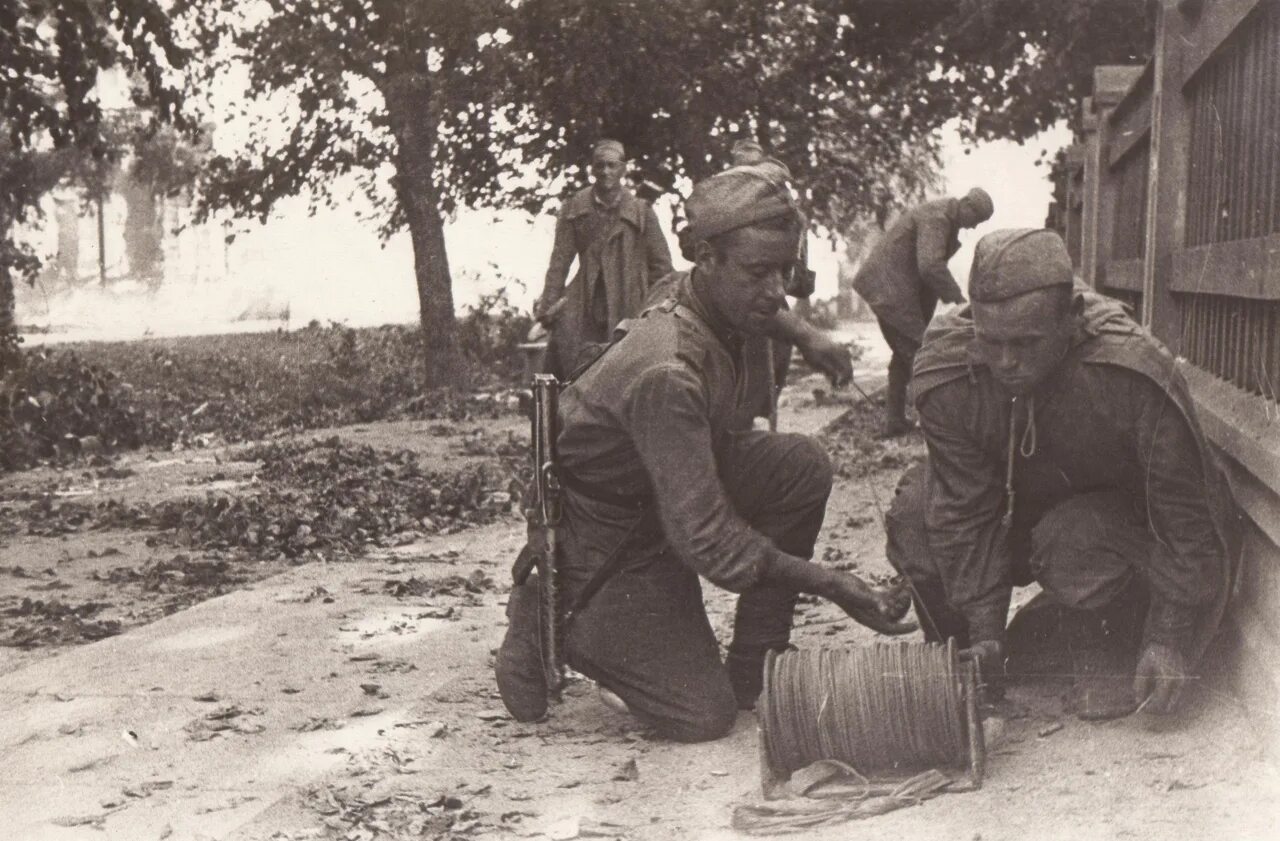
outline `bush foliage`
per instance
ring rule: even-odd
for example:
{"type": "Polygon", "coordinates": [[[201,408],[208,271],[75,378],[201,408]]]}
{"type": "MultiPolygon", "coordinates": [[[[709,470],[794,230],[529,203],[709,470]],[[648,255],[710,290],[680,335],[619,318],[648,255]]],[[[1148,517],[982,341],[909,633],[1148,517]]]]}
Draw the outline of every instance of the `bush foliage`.
{"type": "Polygon", "coordinates": [[[517,384],[522,365],[516,346],[527,332],[531,321],[499,293],[486,297],[459,321],[465,350],[478,371],[474,389],[466,394],[426,387],[425,342],[419,327],[403,325],[359,329],[314,323],[297,331],[90,344],[27,350],[0,383],[0,470],[21,469],[43,460],[65,458],[82,452],[154,445],[166,447],[258,439],[276,433],[404,417],[461,419],[496,415],[516,408],[508,390],[517,384]]]}

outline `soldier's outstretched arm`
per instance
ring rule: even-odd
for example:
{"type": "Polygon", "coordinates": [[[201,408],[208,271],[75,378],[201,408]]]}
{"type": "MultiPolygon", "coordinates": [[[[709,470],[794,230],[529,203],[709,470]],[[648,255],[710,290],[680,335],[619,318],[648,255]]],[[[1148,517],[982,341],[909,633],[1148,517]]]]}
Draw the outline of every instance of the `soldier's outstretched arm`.
{"type": "Polygon", "coordinates": [[[838,388],[852,380],[852,361],[848,348],[825,331],[821,330],[790,310],[781,310],[776,314],[769,333],[770,337],[795,345],[806,361],[820,371],[838,388]]]}
{"type": "Polygon", "coordinates": [[[855,575],[826,568],[812,562],[788,556],[773,559],[763,577],[764,582],[800,592],[821,596],[836,604],[857,622],[880,633],[895,635],[912,632],[919,627],[914,621],[902,620],[911,603],[906,580],[889,587],[873,587],[855,575]]]}

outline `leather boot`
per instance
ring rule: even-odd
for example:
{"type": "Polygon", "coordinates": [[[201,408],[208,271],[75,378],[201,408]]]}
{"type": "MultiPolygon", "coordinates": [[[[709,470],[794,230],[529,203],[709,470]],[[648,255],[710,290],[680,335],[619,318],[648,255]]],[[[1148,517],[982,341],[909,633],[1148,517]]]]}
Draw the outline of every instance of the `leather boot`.
{"type": "Polygon", "coordinates": [[[1130,715],[1137,707],[1132,688],[1135,663],[1134,652],[1129,640],[1107,627],[1106,616],[1100,612],[1063,609],[1062,616],[1072,664],[1073,686],[1068,695],[1067,707],[1083,720],[1104,720],[1130,715]]]}
{"type": "Polygon", "coordinates": [[[910,365],[895,354],[891,359],[888,367],[885,397],[885,421],[880,437],[889,438],[904,434],[914,429],[914,425],[909,422],[906,416],[906,393],[910,375],[910,365]]]}
{"type": "MultiPolygon", "coordinates": [[[[731,646],[726,657],[726,661],[730,682],[739,710],[750,710],[754,709],[763,687],[763,668],[766,655],[770,647],[755,647],[731,646]]],[[[782,651],[795,648],[789,644],[771,650],[782,651]]]]}
{"type": "Polygon", "coordinates": [[[1071,612],[1041,592],[1016,611],[1007,628],[1006,635],[1008,673],[1011,679],[1049,679],[1072,680],[1073,670],[1069,641],[1063,627],[1063,614],[1071,612]]]}
{"type": "Polygon", "coordinates": [[[524,584],[513,585],[507,604],[508,627],[495,661],[495,674],[502,702],[515,720],[522,722],[538,721],[546,714],[548,706],[548,689],[542,663],[539,634],[539,586],[537,572],[532,572],[524,584]]]}

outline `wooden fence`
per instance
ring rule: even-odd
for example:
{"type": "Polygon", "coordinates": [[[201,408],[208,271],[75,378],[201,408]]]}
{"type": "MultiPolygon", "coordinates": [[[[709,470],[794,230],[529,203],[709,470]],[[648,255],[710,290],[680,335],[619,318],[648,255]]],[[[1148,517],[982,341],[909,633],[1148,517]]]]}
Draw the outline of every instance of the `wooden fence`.
{"type": "Polygon", "coordinates": [[[1079,163],[1067,176],[1068,207],[1079,193],[1079,271],[1088,283],[1130,305],[1144,324],[1181,359],[1206,432],[1223,456],[1237,499],[1246,513],[1246,554],[1233,625],[1246,689],[1272,699],[1280,697],[1280,380],[1280,0],[1162,0],[1152,60],[1142,67],[1098,67],[1093,97],[1084,103],[1084,140],[1068,159],[1079,163]]]}

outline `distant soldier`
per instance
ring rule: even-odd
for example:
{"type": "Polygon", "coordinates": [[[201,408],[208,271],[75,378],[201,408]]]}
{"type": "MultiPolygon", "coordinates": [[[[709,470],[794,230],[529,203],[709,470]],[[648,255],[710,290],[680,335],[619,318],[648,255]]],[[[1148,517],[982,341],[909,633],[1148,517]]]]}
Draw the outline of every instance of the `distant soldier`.
{"type": "Polygon", "coordinates": [[[652,284],[672,271],[670,252],[652,207],[621,185],[627,169],[624,147],[618,141],[605,139],[595,145],[591,161],[592,185],[572,195],[562,206],[557,219],[553,249],[543,291],[534,308],[535,319],[552,332],[547,353],[550,371],[563,379],[571,372],[584,345],[608,341],[612,329],[622,320],[639,314],[652,284]],[[580,265],[573,281],[567,288],[565,281],[576,256],[580,265]]]}
{"type": "Polygon", "coordinates": [[[946,303],[964,303],[965,297],[946,264],[959,248],[958,232],[986,221],[993,213],[993,201],[985,191],[976,187],[960,199],[948,198],[927,202],[907,211],[894,222],[876,244],[854,278],[853,287],[874,312],[893,355],[889,366],[883,433],[888,438],[912,429],[906,417],[906,392],[915,355],[939,300],[946,303]]]}

